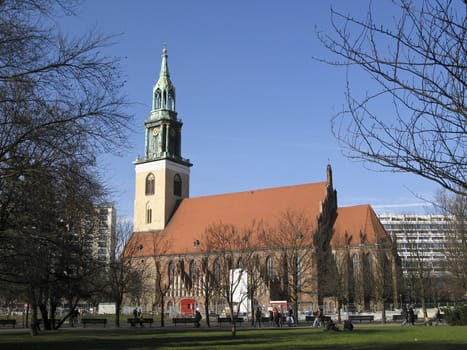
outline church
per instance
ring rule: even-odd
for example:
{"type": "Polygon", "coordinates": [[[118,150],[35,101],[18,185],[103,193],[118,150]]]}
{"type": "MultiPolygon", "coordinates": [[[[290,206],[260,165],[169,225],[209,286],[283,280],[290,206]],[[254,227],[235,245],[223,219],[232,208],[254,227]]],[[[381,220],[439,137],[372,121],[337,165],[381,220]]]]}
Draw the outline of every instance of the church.
{"type": "Polygon", "coordinates": [[[301,313],[310,312],[319,306],[329,312],[335,312],[337,308],[354,308],[359,311],[376,310],[385,303],[397,306],[400,266],[393,239],[387,234],[370,205],[366,204],[348,207],[337,207],[337,192],[333,186],[331,165],[323,166],[323,181],[296,185],[190,198],[189,193],[191,161],[182,157],[182,123],[176,113],[176,91],[169,74],[167,49],[163,48],[159,79],[152,90],[152,107],[149,118],[145,122],[145,153],[134,162],[135,171],[134,231],[124,254],[138,265],[145,266],[144,285],[137,299],[131,299],[148,311],[165,312],[173,316],[191,316],[197,307],[205,313],[224,314],[231,303],[240,311],[248,312],[259,307],[266,310],[278,302],[301,313]]]}

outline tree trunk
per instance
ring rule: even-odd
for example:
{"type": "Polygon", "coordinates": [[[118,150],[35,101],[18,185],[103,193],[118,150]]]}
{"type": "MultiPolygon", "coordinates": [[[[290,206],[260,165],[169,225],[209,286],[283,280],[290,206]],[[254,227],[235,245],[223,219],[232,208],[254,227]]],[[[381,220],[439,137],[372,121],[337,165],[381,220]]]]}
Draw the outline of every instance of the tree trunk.
{"type": "Polygon", "coordinates": [[[164,327],[165,325],[165,309],[164,307],[165,301],[164,299],[165,293],[161,293],[161,327],[164,327]]]}
{"type": "Polygon", "coordinates": [[[384,297],[381,301],[382,305],[382,323],[385,324],[386,322],[386,317],[385,304],[385,300],[384,297]]]}
{"type": "Polygon", "coordinates": [[[118,329],[120,326],[120,320],[121,306],[121,302],[116,302],[116,307],[115,324],[118,329]]]}
{"type": "Polygon", "coordinates": [[[206,323],[209,328],[210,326],[209,309],[209,301],[210,303],[209,297],[206,296],[205,301],[205,311],[206,323]]]}
{"type": "Polygon", "coordinates": [[[231,316],[231,326],[232,324],[231,333],[232,337],[235,337],[236,335],[236,327],[235,316],[234,312],[233,305],[232,303],[229,303],[230,312],[231,316]]]}
{"type": "Polygon", "coordinates": [[[38,334],[38,325],[37,310],[37,306],[36,302],[33,302],[31,305],[31,312],[32,310],[31,317],[31,325],[30,323],[31,329],[31,335],[33,336],[37,336],[38,334]]]}

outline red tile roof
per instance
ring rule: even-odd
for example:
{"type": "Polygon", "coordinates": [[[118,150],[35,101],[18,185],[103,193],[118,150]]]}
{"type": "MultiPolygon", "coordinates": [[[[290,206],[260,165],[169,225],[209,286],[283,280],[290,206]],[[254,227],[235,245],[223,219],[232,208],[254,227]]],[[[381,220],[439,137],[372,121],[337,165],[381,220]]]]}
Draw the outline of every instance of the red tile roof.
{"type": "MultiPolygon", "coordinates": [[[[257,190],[184,199],[181,203],[164,231],[150,232],[137,232],[133,234],[130,244],[141,245],[137,256],[149,256],[154,255],[154,242],[161,242],[166,236],[170,242],[167,249],[157,248],[156,254],[185,254],[199,252],[200,248],[195,246],[194,241],[201,241],[206,228],[210,225],[220,223],[233,225],[240,229],[249,227],[254,222],[262,222],[270,227],[275,227],[280,216],[288,210],[305,213],[309,216],[310,221],[315,226],[320,212],[320,203],[326,199],[326,182],[315,183],[257,190]]],[[[366,243],[371,244],[376,243],[376,236],[383,240],[387,240],[385,230],[370,205],[357,206],[338,208],[338,215],[334,227],[334,233],[330,245],[335,246],[343,244],[345,234],[352,236],[351,245],[359,245],[361,240],[360,233],[366,233],[366,243]]]]}
{"type": "MultiPolygon", "coordinates": [[[[170,247],[167,254],[183,254],[196,252],[200,249],[193,246],[196,240],[201,240],[206,228],[210,225],[218,223],[231,224],[239,228],[248,227],[253,221],[262,222],[270,226],[275,226],[279,217],[287,210],[306,212],[310,218],[310,222],[316,224],[320,211],[320,202],[324,200],[326,195],[326,182],[315,183],[257,190],[185,199],[183,200],[163,232],[153,233],[159,235],[166,235],[170,241],[170,247]]],[[[152,255],[152,242],[151,233],[147,232],[133,233],[132,241],[137,240],[143,247],[139,255],[152,255]]]]}
{"type": "Polygon", "coordinates": [[[360,233],[364,233],[366,236],[366,244],[376,244],[377,238],[382,242],[387,242],[388,238],[384,228],[370,205],[366,204],[357,206],[343,207],[338,208],[338,214],[337,219],[334,225],[334,233],[330,243],[333,246],[343,245],[345,234],[352,237],[350,244],[353,246],[361,244],[360,233]]]}

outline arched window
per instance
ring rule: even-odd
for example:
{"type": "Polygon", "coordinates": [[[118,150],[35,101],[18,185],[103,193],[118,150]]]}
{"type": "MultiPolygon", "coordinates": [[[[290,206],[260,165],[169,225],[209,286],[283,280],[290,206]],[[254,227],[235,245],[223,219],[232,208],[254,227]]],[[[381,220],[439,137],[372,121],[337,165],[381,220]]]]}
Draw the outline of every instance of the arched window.
{"type": "Polygon", "coordinates": [[[155,178],[153,174],[151,173],[149,173],[146,178],[145,189],[145,194],[148,195],[154,195],[155,191],[155,178]]]}
{"type": "Polygon", "coordinates": [[[244,266],[242,258],[240,257],[237,262],[237,268],[242,269],[244,268],[244,266]]]}
{"type": "Polygon", "coordinates": [[[359,258],[358,254],[353,254],[352,257],[352,264],[354,281],[357,282],[359,281],[359,268],[360,270],[359,258]]]}
{"type": "Polygon", "coordinates": [[[174,177],[173,192],[175,196],[181,196],[182,192],[182,182],[181,178],[179,174],[175,174],[174,177]]]}
{"type": "Polygon", "coordinates": [[[169,283],[171,286],[174,282],[175,274],[175,263],[174,265],[173,261],[170,261],[168,267],[168,275],[169,283]]]}
{"type": "Polygon", "coordinates": [[[146,223],[148,224],[152,223],[152,210],[150,206],[148,205],[146,208],[146,223]]]}
{"type": "Polygon", "coordinates": [[[300,255],[298,255],[294,257],[294,272],[296,280],[296,287],[300,290],[301,290],[302,284],[302,260],[300,255]]]}
{"type": "Polygon", "coordinates": [[[271,256],[268,256],[266,259],[266,277],[269,279],[273,279],[274,277],[274,267],[273,260],[271,256]]]}
{"type": "Polygon", "coordinates": [[[158,89],[155,91],[154,100],[154,104],[153,109],[157,109],[161,108],[161,93],[160,89],[158,89]]]}
{"type": "Polygon", "coordinates": [[[213,264],[213,276],[216,282],[218,282],[220,281],[221,271],[220,264],[218,259],[216,259],[213,264]]]}
{"type": "Polygon", "coordinates": [[[190,263],[189,272],[190,270],[190,277],[192,280],[196,280],[198,274],[196,261],[192,260],[190,263]]]}
{"type": "Polygon", "coordinates": [[[175,111],[175,94],[174,90],[170,89],[168,93],[168,109],[175,111]]]}

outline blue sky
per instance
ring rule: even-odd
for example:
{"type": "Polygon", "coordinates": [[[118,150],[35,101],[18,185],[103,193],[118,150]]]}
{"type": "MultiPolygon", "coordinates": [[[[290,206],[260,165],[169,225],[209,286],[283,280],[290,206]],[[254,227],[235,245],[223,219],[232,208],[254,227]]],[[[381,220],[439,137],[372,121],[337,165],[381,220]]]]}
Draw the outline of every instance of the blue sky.
{"type": "MultiPolygon", "coordinates": [[[[109,34],[120,34],[113,45],[105,50],[107,55],[123,57],[122,65],[127,81],[124,92],[133,104],[130,111],[135,116],[132,134],[129,139],[131,150],[120,158],[104,155],[99,158],[109,185],[114,189],[113,197],[119,215],[133,217],[134,171],[133,160],[144,152],[144,121],[150,113],[152,87],[158,79],[163,43],[167,45],[169,70],[176,89],[178,117],[183,120],[182,156],[192,161],[190,191],[190,197],[324,181],[326,165],[330,163],[333,169],[334,185],[338,192],[338,201],[341,206],[369,203],[379,212],[426,212],[422,207],[413,206],[422,202],[415,194],[430,199],[438,186],[413,175],[369,171],[363,163],[352,161],[344,157],[331,131],[330,118],[341,110],[344,103],[345,70],[317,62],[313,57],[334,58],[322,47],[315,34],[315,27],[330,32],[330,7],[360,17],[365,16],[369,1],[357,0],[314,1],[308,0],[277,1],[269,0],[173,0],[169,1],[149,0],[87,0],[77,11],[77,16],[62,18],[61,23],[62,31],[77,34],[93,28],[109,34]]],[[[390,1],[376,1],[373,5],[376,14],[383,21],[392,21],[393,10],[390,1]]],[[[366,76],[357,71],[352,75],[353,89],[363,93],[372,87],[366,76]]]]}

